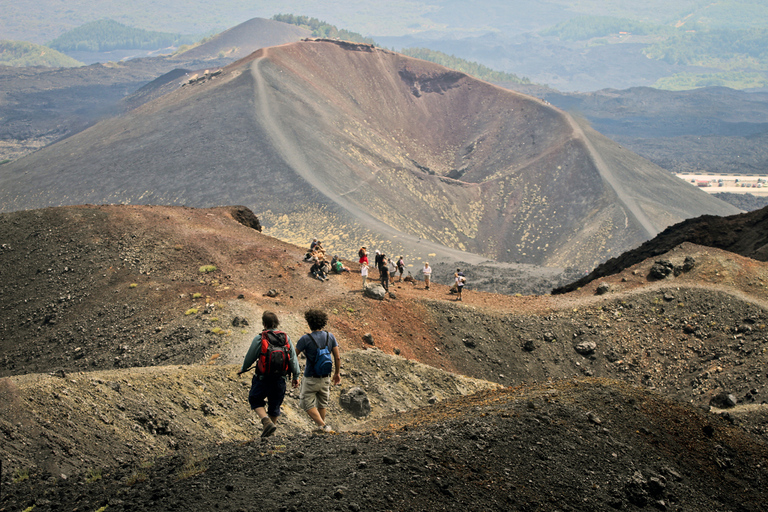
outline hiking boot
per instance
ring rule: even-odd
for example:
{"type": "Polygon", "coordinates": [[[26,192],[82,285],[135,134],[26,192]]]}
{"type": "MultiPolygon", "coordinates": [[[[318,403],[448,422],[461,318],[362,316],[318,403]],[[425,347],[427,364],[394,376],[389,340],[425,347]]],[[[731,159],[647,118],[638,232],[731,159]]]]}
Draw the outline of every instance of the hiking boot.
{"type": "Polygon", "coordinates": [[[330,425],[326,424],[314,430],[314,432],[321,433],[330,433],[334,432],[330,425]]]}
{"type": "Polygon", "coordinates": [[[277,427],[269,418],[262,419],[263,429],[261,437],[268,437],[272,435],[275,431],[277,427]]]}

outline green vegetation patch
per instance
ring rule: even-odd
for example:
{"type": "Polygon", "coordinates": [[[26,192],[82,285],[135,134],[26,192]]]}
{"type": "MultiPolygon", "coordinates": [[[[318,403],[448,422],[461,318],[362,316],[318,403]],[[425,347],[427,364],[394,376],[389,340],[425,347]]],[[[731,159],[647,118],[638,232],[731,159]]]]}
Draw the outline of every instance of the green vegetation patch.
{"type": "Polygon", "coordinates": [[[144,30],[126,26],[115,21],[106,19],[85,24],[62,35],[50,42],[47,46],[62,51],[82,51],[101,52],[122,49],[141,49],[152,50],[194,43],[200,37],[194,36],[144,30]]]}
{"type": "Polygon", "coordinates": [[[377,45],[373,39],[365,37],[360,34],[343,29],[339,29],[333,25],[327,23],[316,18],[312,18],[305,16],[298,16],[291,14],[279,14],[272,17],[272,20],[294,25],[304,28],[312,32],[313,37],[333,39],[338,39],[366,44],[377,45]]]}
{"type": "MultiPolygon", "coordinates": [[[[0,65],[19,67],[34,66],[57,67],[76,67],[83,66],[84,64],[68,56],[48,47],[27,42],[2,40],[0,43],[0,65]]],[[[0,161],[0,165],[8,162],[9,160],[0,161]]]]}
{"type": "Polygon", "coordinates": [[[401,54],[435,63],[467,74],[482,80],[493,82],[509,82],[525,84],[531,84],[530,79],[523,77],[521,78],[514,74],[503,72],[493,70],[481,64],[469,61],[437,51],[424,48],[409,48],[401,50],[401,54]]]}
{"type": "Polygon", "coordinates": [[[567,41],[584,41],[594,38],[619,34],[623,32],[635,35],[646,35],[661,34],[671,32],[670,28],[654,24],[646,23],[625,18],[619,18],[607,16],[580,16],[564,21],[539,33],[544,36],[551,36],[567,41]]]}
{"type": "Polygon", "coordinates": [[[652,45],[644,51],[647,57],[675,64],[714,67],[723,67],[723,62],[728,62],[728,66],[732,68],[736,66],[758,69],[768,69],[768,28],[755,28],[744,30],[713,30],[697,32],[679,32],[668,38],[652,45]]]}
{"type": "Polygon", "coordinates": [[[727,87],[734,89],[743,89],[764,87],[768,87],[768,73],[752,72],[721,72],[723,73],[703,74],[696,74],[686,73],[678,74],[660,79],[655,83],[653,87],[660,89],[672,91],[677,91],[716,86],[727,87]]]}
{"type": "Polygon", "coordinates": [[[209,273],[213,272],[217,270],[217,267],[214,265],[204,265],[199,268],[199,272],[202,273],[209,273]]]}

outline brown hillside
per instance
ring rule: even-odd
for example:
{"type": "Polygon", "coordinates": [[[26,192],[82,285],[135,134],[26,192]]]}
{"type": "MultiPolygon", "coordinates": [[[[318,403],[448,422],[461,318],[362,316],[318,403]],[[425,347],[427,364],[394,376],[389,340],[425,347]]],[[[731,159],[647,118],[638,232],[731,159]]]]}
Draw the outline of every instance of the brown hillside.
{"type": "Polygon", "coordinates": [[[673,179],[666,172],[627,152],[542,101],[496,87],[442,67],[365,45],[328,41],[308,41],[264,49],[225,69],[223,74],[170,93],[118,119],[111,120],[9,166],[0,179],[0,208],[5,211],[64,204],[117,202],[204,206],[241,203],[256,211],[269,234],[297,244],[318,235],[331,250],[351,257],[360,243],[405,256],[411,261],[429,258],[477,263],[486,259],[585,269],[642,243],[670,224],[695,215],[736,213],[736,209],[673,179]]]}
{"type": "Polygon", "coordinates": [[[283,474],[284,492],[266,494],[267,508],[282,502],[301,509],[294,488],[326,508],[342,503],[348,509],[424,509],[427,502],[472,510],[545,509],[604,510],[635,507],[760,510],[765,500],[766,414],[767,264],[717,249],[683,244],[663,256],[676,264],[693,257],[696,264],[681,275],[652,283],[646,278],[654,261],[647,260],[605,281],[610,292],[599,296],[589,287],[564,296],[510,297],[466,290],[458,303],[443,285],[395,283],[385,301],[363,298],[356,272],[317,282],[309,276],[302,249],[259,233],[254,217],[242,206],[210,209],[149,206],[82,206],[0,214],[1,267],[13,274],[0,282],[0,358],[0,424],[3,495],[0,510],[98,509],[131,510],[176,509],[192,496],[203,508],[238,509],[253,501],[253,472],[283,474]],[[265,309],[275,310],[293,340],[306,331],[301,314],[309,307],[323,307],[342,346],[342,387],[333,389],[330,417],[338,433],[318,442],[292,392],[286,400],[279,434],[262,443],[246,402],[248,380],[235,374],[265,309]],[[362,387],[373,405],[368,424],[340,407],[339,395],[354,386],[362,387]],[[723,415],[706,411],[713,397],[726,391],[739,403],[723,415]],[[322,482],[305,475],[321,463],[328,471],[322,482]],[[374,348],[363,340],[372,333],[374,348]]]}
{"type": "Polygon", "coordinates": [[[631,266],[663,254],[685,242],[718,248],[761,261],[768,261],[768,207],[755,211],[726,217],[704,216],[687,220],[672,226],[637,248],[611,259],[600,265],[585,277],[568,285],[555,289],[552,293],[567,293],[603,277],[618,273],[631,266]]]}

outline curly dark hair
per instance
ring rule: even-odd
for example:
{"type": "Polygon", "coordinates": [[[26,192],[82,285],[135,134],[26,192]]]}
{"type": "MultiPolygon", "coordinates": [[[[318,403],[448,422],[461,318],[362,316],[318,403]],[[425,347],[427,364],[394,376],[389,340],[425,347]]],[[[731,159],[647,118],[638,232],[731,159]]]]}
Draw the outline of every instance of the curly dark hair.
{"type": "Polygon", "coordinates": [[[315,309],[310,309],[305,312],[304,316],[309,326],[312,331],[316,331],[320,330],[324,328],[327,322],[327,314],[323,311],[315,309]]]}
{"type": "Polygon", "coordinates": [[[276,329],[279,325],[279,320],[276,314],[270,311],[264,311],[262,318],[262,323],[265,329],[276,329]]]}

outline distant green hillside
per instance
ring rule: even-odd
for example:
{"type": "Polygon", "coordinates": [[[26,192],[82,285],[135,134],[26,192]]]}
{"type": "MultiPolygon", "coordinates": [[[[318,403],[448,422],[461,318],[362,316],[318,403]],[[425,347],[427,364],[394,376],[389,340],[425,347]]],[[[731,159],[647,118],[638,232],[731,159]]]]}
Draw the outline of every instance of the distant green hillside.
{"type": "Polygon", "coordinates": [[[342,29],[340,30],[336,27],[323,21],[305,16],[298,16],[291,14],[279,14],[272,17],[272,20],[299,26],[306,29],[311,30],[314,37],[335,39],[336,38],[349,41],[375,45],[375,40],[362,36],[361,34],[342,29]]]}
{"type": "Polygon", "coordinates": [[[19,67],[34,66],[59,67],[78,67],[84,64],[74,59],[48,47],[27,42],[0,40],[0,65],[19,67]]]}
{"type": "Polygon", "coordinates": [[[636,35],[647,35],[667,32],[672,30],[659,25],[637,21],[625,18],[618,18],[606,16],[579,16],[563,22],[541,32],[542,36],[551,36],[567,41],[580,41],[627,32],[636,35]]]}
{"type": "Polygon", "coordinates": [[[530,79],[523,77],[518,77],[517,75],[493,70],[481,64],[469,61],[459,58],[437,51],[430,50],[425,48],[406,48],[399,52],[405,55],[435,63],[467,74],[479,79],[491,82],[508,82],[526,84],[531,84],[530,79]]]}
{"type": "Polygon", "coordinates": [[[87,23],[60,36],[49,43],[49,47],[62,51],[85,51],[100,52],[121,49],[142,49],[151,50],[194,43],[200,37],[144,30],[126,26],[112,20],[105,19],[87,23]]]}
{"type": "Polygon", "coordinates": [[[742,89],[768,87],[768,73],[735,71],[701,75],[699,74],[682,73],[660,79],[652,86],[659,89],[677,91],[717,86],[722,87],[728,87],[734,89],[742,89]]]}
{"type": "Polygon", "coordinates": [[[701,2],[698,6],[682,16],[678,28],[689,30],[716,29],[734,29],[757,28],[768,26],[768,4],[763,0],[720,0],[701,2]]]}
{"type": "Polygon", "coordinates": [[[729,66],[751,67],[758,69],[768,69],[768,28],[754,28],[745,30],[714,30],[678,33],[663,41],[650,46],[645,52],[647,56],[674,64],[681,64],[720,67],[727,62],[729,66]]]}

